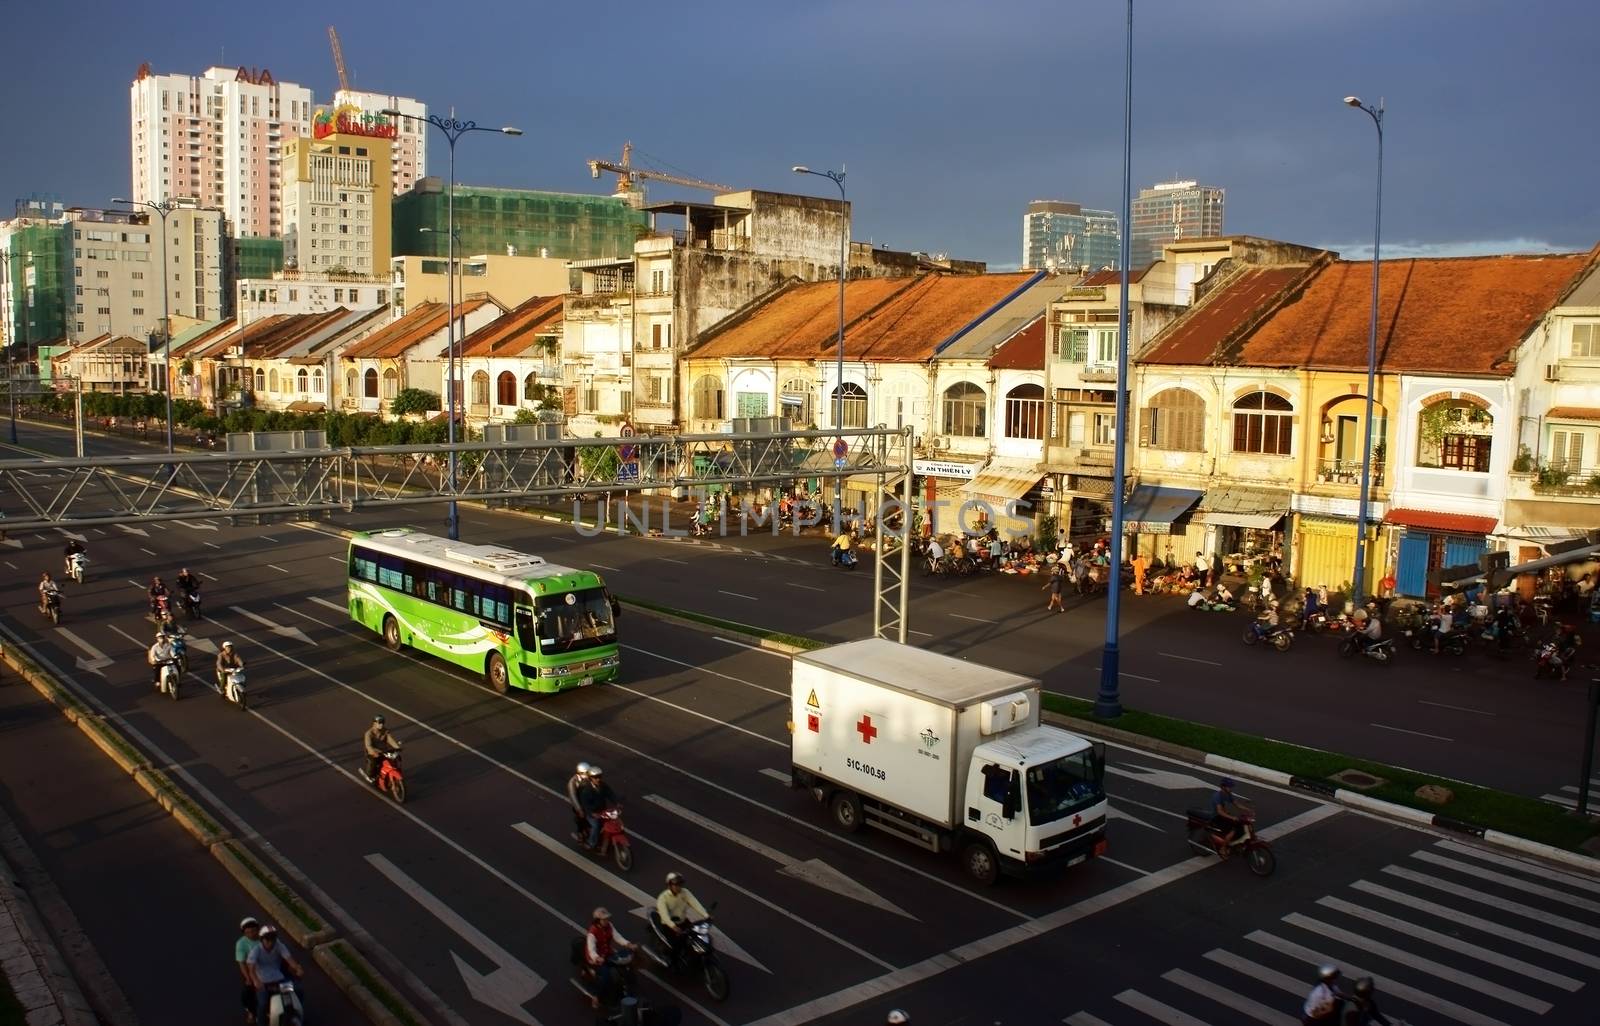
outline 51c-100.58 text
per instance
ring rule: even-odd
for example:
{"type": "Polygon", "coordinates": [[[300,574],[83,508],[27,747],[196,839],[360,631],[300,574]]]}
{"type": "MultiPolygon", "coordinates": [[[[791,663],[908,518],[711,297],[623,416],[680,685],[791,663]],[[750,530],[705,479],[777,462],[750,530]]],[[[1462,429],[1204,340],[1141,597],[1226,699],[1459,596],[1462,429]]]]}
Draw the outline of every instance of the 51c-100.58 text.
{"type": "Polygon", "coordinates": [[[847,764],[851,769],[873,777],[880,780],[886,779],[886,771],[864,763],[853,758],[846,758],[847,764]]]}

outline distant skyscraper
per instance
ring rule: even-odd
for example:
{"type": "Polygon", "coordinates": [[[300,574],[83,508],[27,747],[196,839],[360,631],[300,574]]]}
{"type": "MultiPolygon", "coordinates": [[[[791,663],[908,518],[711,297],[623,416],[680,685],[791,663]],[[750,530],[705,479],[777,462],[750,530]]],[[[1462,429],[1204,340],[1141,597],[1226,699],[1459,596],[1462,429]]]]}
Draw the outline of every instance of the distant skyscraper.
{"type": "Polygon", "coordinates": [[[432,130],[426,122],[428,112],[426,105],[407,97],[356,90],[340,90],[335,93],[334,107],[353,106],[368,116],[378,116],[382,110],[392,109],[411,116],[395,119],[395,133],[392,137],[392,193],[397,196],[409,191],[425,174],[428,132],[432,130]]]}
{"type": "Polygon", "coordinates": [[[1159,183],[1143,190],[1131,202],[1130,266],[1137,269],[1161,258],[1163,245],[1174,240],[1221,236],[1223,232],[1224,188],[1198,185],[1194,180],[1159,183]]]}
{"type": "Polygon", "coordinates": [[[1116,268],[1120,252],[1120,237],[1116,213],[1109,211],[1084,208],[1075,203],[1047,200],[1037,200],[1030,203],[1024,216],[1022,267],[1041,270],[1052,265],[1058,269],[1085,268],[1092,270],[1116,268]]]}

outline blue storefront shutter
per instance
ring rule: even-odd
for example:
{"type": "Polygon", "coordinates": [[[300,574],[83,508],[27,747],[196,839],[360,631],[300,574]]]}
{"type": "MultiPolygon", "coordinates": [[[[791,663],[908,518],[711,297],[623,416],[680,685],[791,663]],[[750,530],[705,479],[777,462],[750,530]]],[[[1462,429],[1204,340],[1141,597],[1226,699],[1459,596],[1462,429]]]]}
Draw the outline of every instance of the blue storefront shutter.
{"type": "Polygon", "coordinates": [[[1475,563],[1486,548],[1485,538],[1449,537],[1445,541],[1444,567],[1456,567],[1475,563]]]}
{"type": "Polygon", "coordinates": [[[1400,540],[1396,581],[1397,592],[1401,595],[1418,597],[1426,595],[1426,589],[1429,537],[1427,533],[1408,530],[1400,540]]]}

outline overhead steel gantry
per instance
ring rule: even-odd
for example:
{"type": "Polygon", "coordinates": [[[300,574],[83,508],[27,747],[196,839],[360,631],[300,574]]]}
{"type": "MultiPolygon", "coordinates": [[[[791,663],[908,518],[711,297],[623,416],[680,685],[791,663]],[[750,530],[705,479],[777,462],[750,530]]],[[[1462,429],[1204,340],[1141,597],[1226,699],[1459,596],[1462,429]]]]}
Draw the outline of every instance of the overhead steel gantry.
{"type": "MultiPolygon", "coordinates": [[[[616,497],[634,493],[700,489],[712,485],[749,486],[821,478],[872,478],[877,510],[892,511],[906,494],[911,471],[910,429],[868,428],[841,431],[684,435],[266,451],[0,460],[0,530],[11,532],[215,517],[311,515],[428,502],[616,497]],[[457,481],[452,489],[445,467],[450,450],[457,452],[457,481]]],[[[903,509],[897,529],[885,529],[885,515],[874,516],[874,633],[906,641],[910,511],[903,509]]]]}

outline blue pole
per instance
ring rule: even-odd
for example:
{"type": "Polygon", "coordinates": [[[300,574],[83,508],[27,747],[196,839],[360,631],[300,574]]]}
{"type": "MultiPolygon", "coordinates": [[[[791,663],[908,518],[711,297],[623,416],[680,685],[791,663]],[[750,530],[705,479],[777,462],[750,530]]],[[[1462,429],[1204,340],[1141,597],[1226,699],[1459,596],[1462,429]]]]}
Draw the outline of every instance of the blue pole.
{"type": "Polygon", "coordinates": [[[1119,327],[1115,422],[1116,426],[1112,497],[1112,525],[1110,541],[1110,570],[1105,641],[1101,664],[1099,688],[1094,707],[1095,714],[1106,719],[1121,716],[1119,684],[1120,573],[1123,545],[1123,501],[1125,470],[1129,341],[1129,301],[1131,209],[1131,126],[1133,35],[1133,0],[1127,0],[1123,174],[1120,246],[1121,289],[1119,305],[1119,327]]]}
{"type": "Polygon", "coordinates": [[[1351,599],[1359,609],[1366,597],[1365,578],[1367,531],[1372,465],[1373,437],[1373,422],[1379,295],[1383,142],[1383,101],[1374,107],[1364,105],[1355,97],[1348,97],[1345,102],[1371,115],[1377,130],[1377,174],[1374,239],[1371,281],[1371,301],[1365,409],[1365,428],[1356,540],[1356,549],[1351,599]]]}

